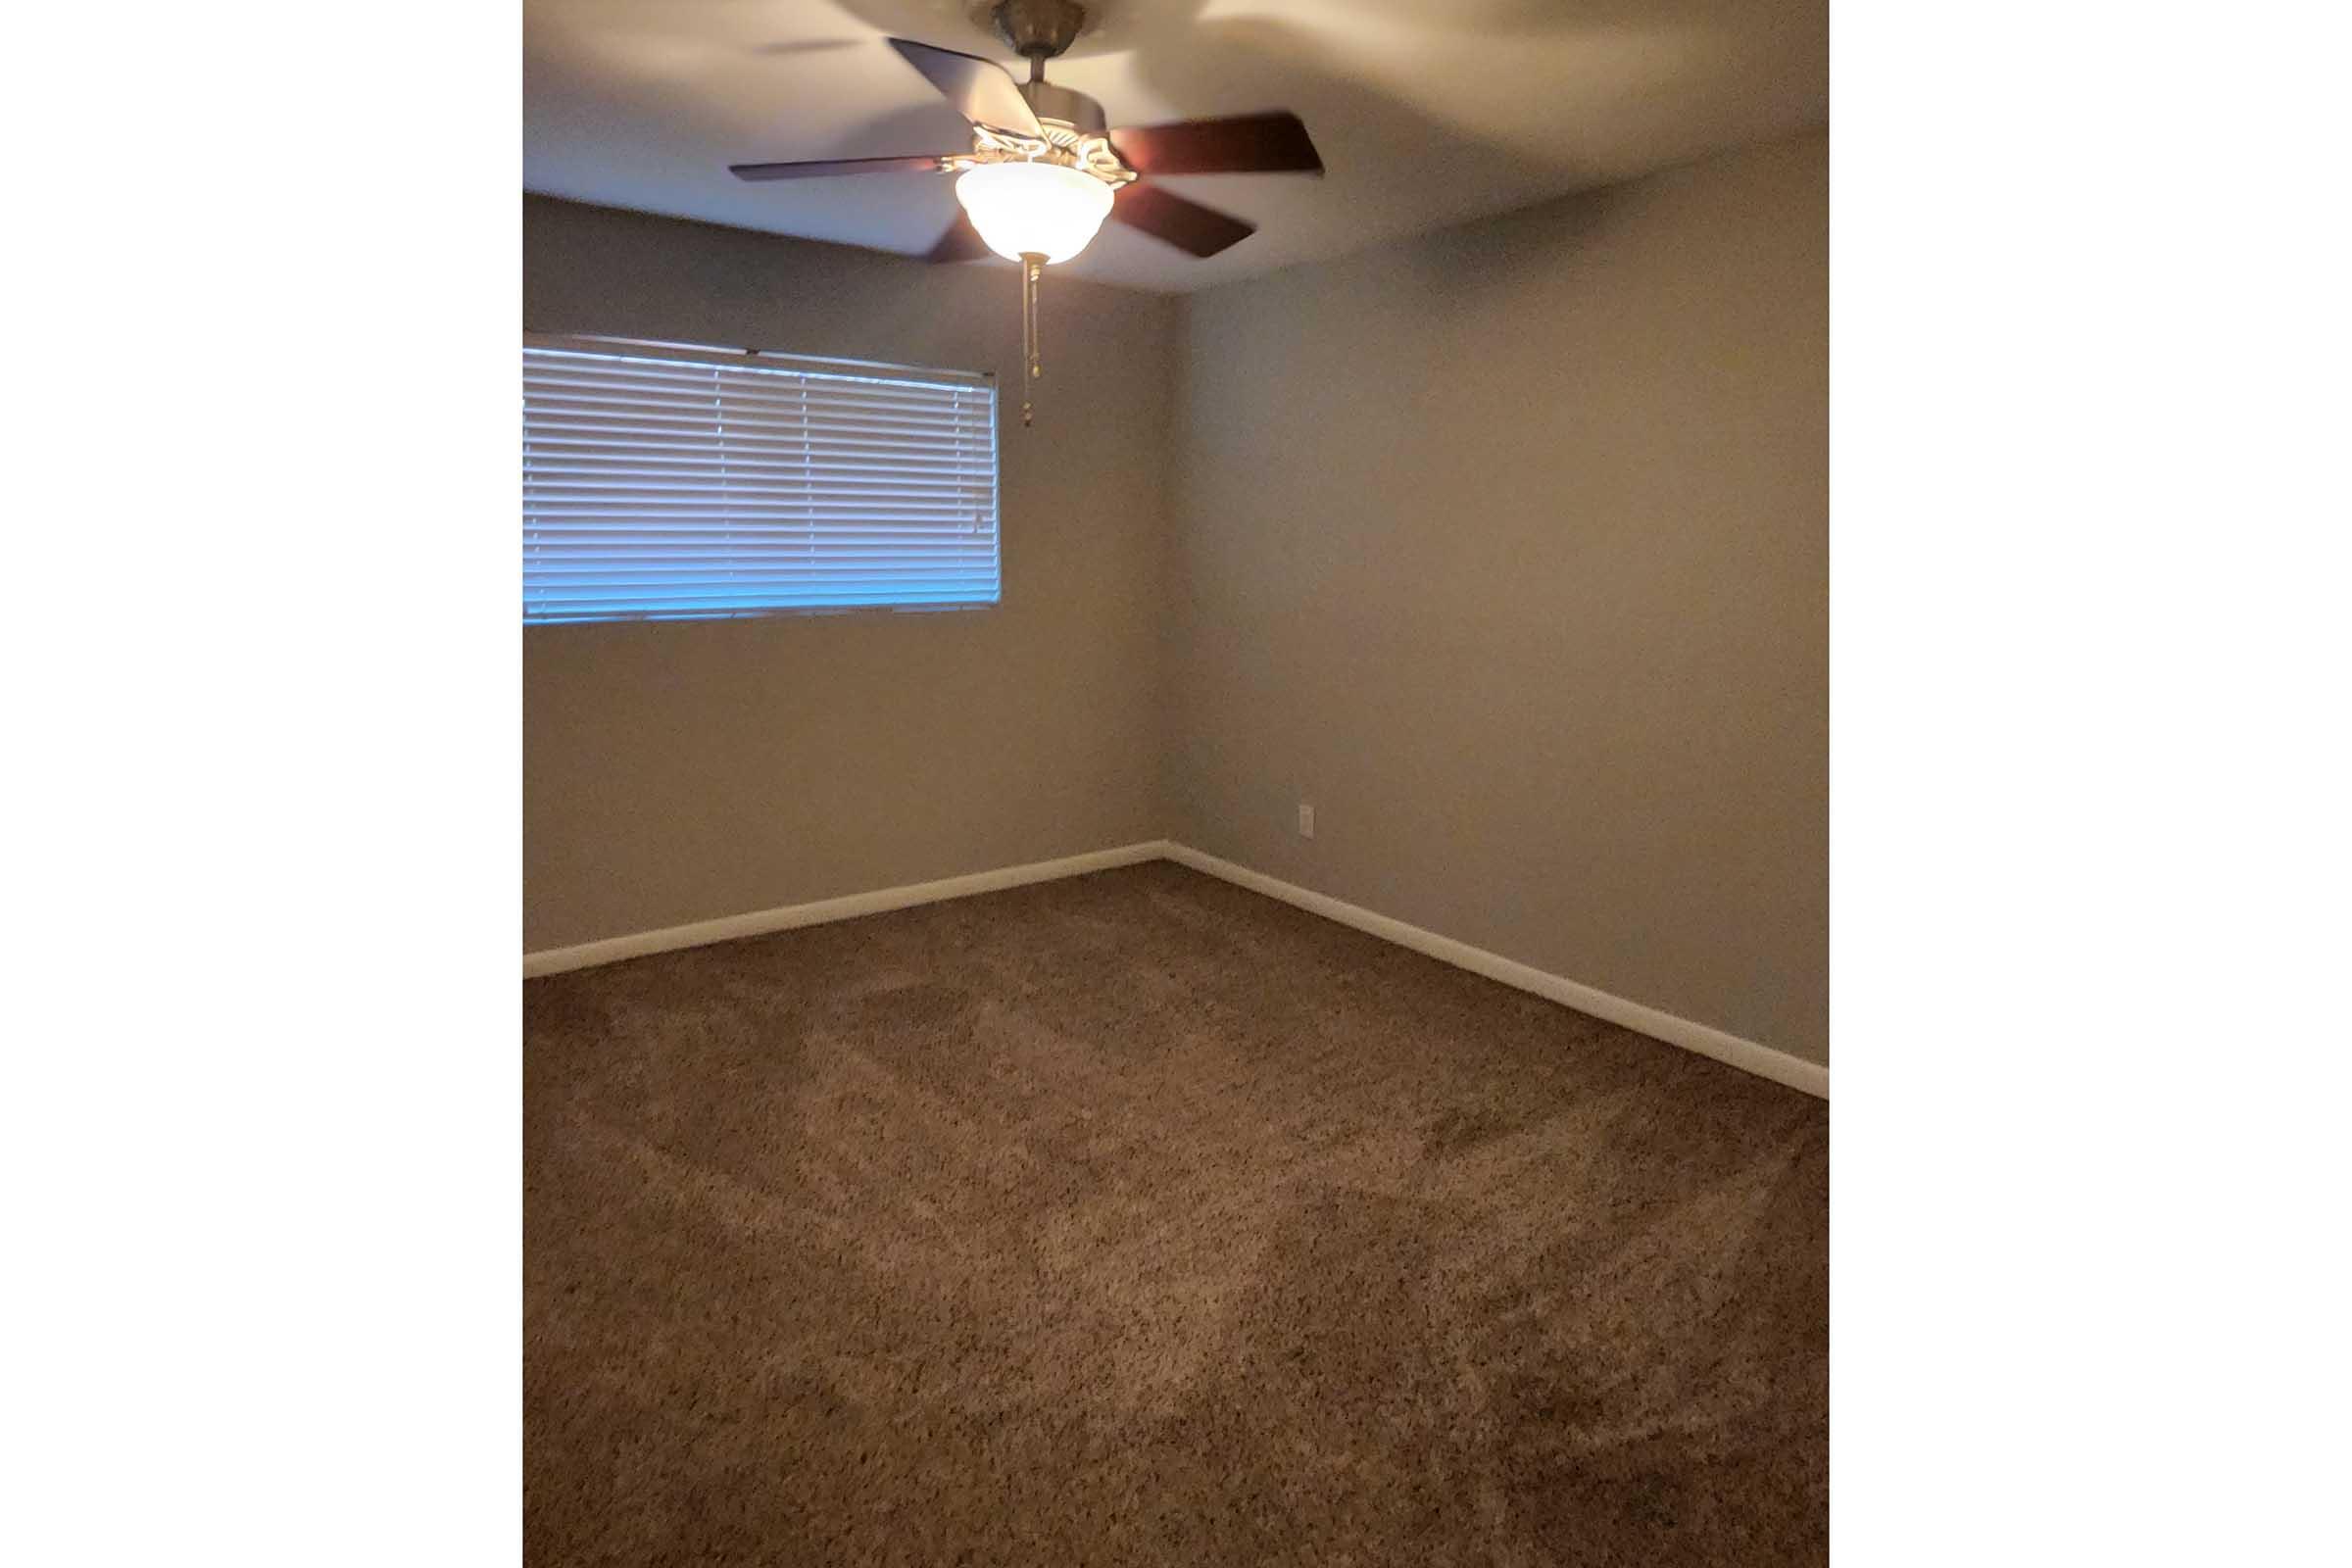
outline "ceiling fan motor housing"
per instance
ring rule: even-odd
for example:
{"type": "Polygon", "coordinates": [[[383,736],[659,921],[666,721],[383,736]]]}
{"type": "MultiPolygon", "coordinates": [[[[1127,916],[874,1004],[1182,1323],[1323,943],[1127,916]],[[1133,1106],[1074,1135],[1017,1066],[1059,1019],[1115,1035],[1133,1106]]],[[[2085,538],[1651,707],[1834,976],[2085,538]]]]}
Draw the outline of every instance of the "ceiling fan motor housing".
{"type": "Polygon", "coordinates": [[[1041,81],[1020,84],[1021,94],[1041,121],[1063,122],[1080,134],[1102,135],[1107,132],[1107,122],[1102,104],[1086,95],[1041,81]]]}
{"type": "Polygon", "coordinates": [[[1063,53],[1077,37],[1087,22],[1085,8],[1074,0],[997,0],[991,14],[997,31],[1013,50],[1031,61],[1030,79],[1019,86],[1023,96],[1039,119],[1060,122],[1081,134],[1103,134],[1107,128],[1107,120],[1100,103],[1086,95],[1048,83],[1044,78],[1045,62],[1063,53]]]}
{"type": "Polygon", "coordinates": [[[1087,22],[1085,8],[1075,0],[998,0],[992,13],[996,28],[1012,49],[1033,62],[1033,73],[1042,67],[1042,61],[1060,55],[1075,41],[1087,22]]]}

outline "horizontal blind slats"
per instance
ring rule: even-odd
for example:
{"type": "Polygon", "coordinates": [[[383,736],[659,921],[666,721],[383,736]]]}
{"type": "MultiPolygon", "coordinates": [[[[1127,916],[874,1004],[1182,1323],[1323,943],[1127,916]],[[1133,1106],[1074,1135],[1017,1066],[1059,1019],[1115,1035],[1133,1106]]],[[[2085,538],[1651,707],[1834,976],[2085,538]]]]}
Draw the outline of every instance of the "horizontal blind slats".
{"type": "Polygon", "coordinates": [[[769,439],[889,436],[917,444],[979,442],[986,434],[985,418],[938,416],[917,411],[811,409],[808,413],[733,405],[720,410],[697,409],[625,400],[565,397],[561,399],[534,398],[525,406],[531,424],[550,433],[617,421],[641,429],[709,439],[722,432],[769,439]]]}
{"type": "Polygon", "coordinates": [[[546,542],[577,546],[658,551],[701,544],[723,546],[736,541],[746,544],[789,540],[819,544],[833,539],[914,545],[934,540],[944,543],[962,542],[993,549],[993,535],[971,527],[943,525],[862,526],[852,524],[819,524],[808,526],[785,523],[763,523],[739,526],[702,524],[637,525],[625,519],[526,519],[526,530],[546,542]]]}
{"type": "Polygon", "coordinates": [[[679,570],[861,569],[893,564],[957,565],[993,562],[993,554],[984,544],[961,549],[906,549],[879,542],[849,546],[805,547],[779,541],[740,550],[707,542],[697,544],[691,551],[651,553],[619,551],[591,553],[560,548],[550,551],[541,547],[537,566],[542,574],[589,571],[650,573],[679,570]]]}
{"type": "Polygon", "coordinates": [[[526,346],[524,352],[524,609],[526,621],[721,618],[795,609],[836,610],[881,605],[928,608],[995,602],[999,592],[995,388],[966,379],[930,381],[526,346]]]}
{"type": "Polygon", "coordinates": [[[923,421],[912,418],[822,414],[786,419],[729,413],[722,420],[636,405],[528,408],[529,427],[535,435],[556,441],[568,436],[623,436],[635,441],[650,438],[696,446],[750,444],[798,448],[838,444],[870,447],[878,443],[937,455],[947,452],[976,460],[984,455],[989,434],[985,421],[923,421]]]}
{"type": "Polygon", "coordinates": [[[788,410],[812,407],[848,412],[866,410],[908,411],[931,416],[957,418],[980,417],[986,404],[977,396],[943,398],[906,390],[827,389],[815,392],[788,385],[744,386],[710,380],[658,383],[623,376],[525,373],[525,396],[533,400],[577,398],[705,410],[718,407],[788,410]]]}
{"type": "Polygon", "coordinates": [[[543,416],[590,416],[614,408],[645,416],[659,416],[708,424],[717,418],[796,424],[805,418],[847,423],[865,422],[920,426],[977,428],[987,421],[982,408],[945,408],[893,401],[865,403],[818,400],[794,401],[733,398],[658,398],[577,389],[526,389],[526,408],[543,416]]]}
{"type": "Polygon", "coordinates": [[[935,486],[914,486],[847,479],[820,485],[794,482],[778,476],[736,476],[718,473],[656,485],[634,478],[628,480],[532,476],[525,482],[528,496],[549,502],[577,501],[603,505],[634,504],[702,506],[722,503],[887,507],[899,504],[967,508],[986,497],[982,486],[970,482],[942,483],[935,486]]]}
{"type": "Polygon", "coordinates": [[[600,453],[583,454],[539,447],[525,454],[524,470],[527,480],[546,483],[618,478],[651,480],[665,484],[702,482],[719,475],[734,483],[755,483],[766,480],[808,486],[886,484],[910,488],[952,486],[986,489],[988,476],[971,464],[949,459],[906,460],[890,466],[842,462],[823,464],[737,454],[600,453]]]}
{"type": "Polygon", "coordinates": [[[985,592],[981,584],[930,590],[880,583],[859,588],[797,591],[786,597],[770,593],[730,593],[721,591],[675,593],[663,590],[657,599],[646,592],[600,597],[555,597],[542,600],[526,599],[526,605],[538,604],[550,611],[602,612],[601,619],[640,613],[677,612],[699,609],[731,609],[743,611],[819,606],[856,607],[906,602],[942,603],[981,601],[985,592]]]}
{"type": "Polygon", "coordinates": [[[857,524],[871,528],[903,526],[960,527],[966,532],[978,530],[983,524],[968,520],[971,513],[938,510],[857,508],[829,510],[765,508],[751,506],[735,508],[682,506],[658,510],[584,505],[559,509],[526,507],[526,516],[553,524],[570,521],[698,522],[708,531],[725,532],[729,523],[766,527],[787,527],[798,521],[857,524]]]}
{"type": "Polygon", "coordinates": [[[921,556],[892,555],[817,558],[800,558],[776,554],[759,558],[734,556],[650,564],[641,561],[612,560],[548,562],[542,564],[536,578],[554,587],[590,580],[653,580],[662,578],[725,576],[731,573],[744,578],[789,578],[796,575],[885,575],[898,571],[966,575],[994,570],[983,554],[921,556]]]}
{"type": "Polygon", "coordinates": [[[715,368],[748,377],[792,377],[832,386],[890,389],[906,387],[970,396],[987,396],[985,384],[971,373],[894,368],[886,374],[776,363],[774,357],[732,359],[733,351],[710,351],[731,355],[723,364],[688,356],[639,352],[649,344],[624,352],[607,348],[590,349],[526,345],[523,362],[526,371],[625,366],[633,372],[658,377],[704,374],[715,368]]]}
{"type": "Polygon", "coordinates": [[[533,446],[582,444],[611,445],[617,439],[648,451],[711,453],[740,450],[750,457],[787,459],[810,454],[812,448],[838,461],[853,459],[869,462],[906,453],[936,462],[953,454],[978,467],[993,463],[988,443],[978,440],[956,443],[925,443],[914,447],[878,430],[861,435],[827,433],[819,440],[804,437],[784,438],[747,430],[734,432],[723,440],[712,432],[694,433],[676,428],[603,422],[553,426],[542,424],[526,437],[533,446]]]}
{"type": "Polygon", "coordinates": [[[527,599],[544,604],[621,604],[657,596],[662,604],[673,605],[722,599],[774,598],[780,590],[824,592],[839,594],[900,586],[943,592],[979,590],[994,582],[984,573],[940,574],[908,578],[897,573],[874,572],[863,575],[840,575],[803,583],[796,580],[713,577],[675,579],[623,579],[552,585],[535,590],[527,599]]]}

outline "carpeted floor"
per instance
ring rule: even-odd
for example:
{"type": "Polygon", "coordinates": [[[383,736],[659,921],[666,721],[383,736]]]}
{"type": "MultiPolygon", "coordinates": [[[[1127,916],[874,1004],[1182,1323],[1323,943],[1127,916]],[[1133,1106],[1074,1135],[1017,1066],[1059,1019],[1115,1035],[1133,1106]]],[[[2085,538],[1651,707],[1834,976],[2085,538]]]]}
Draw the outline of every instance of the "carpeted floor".
{"type": "Polygon", "coordinates": [[[532,1565],[897,1564],[1809,1564],[1827,1560],[1827,1106],[1804,1096],[1544,1003],[1164,861],[526,983],[525,1554],[532,1565]]]}

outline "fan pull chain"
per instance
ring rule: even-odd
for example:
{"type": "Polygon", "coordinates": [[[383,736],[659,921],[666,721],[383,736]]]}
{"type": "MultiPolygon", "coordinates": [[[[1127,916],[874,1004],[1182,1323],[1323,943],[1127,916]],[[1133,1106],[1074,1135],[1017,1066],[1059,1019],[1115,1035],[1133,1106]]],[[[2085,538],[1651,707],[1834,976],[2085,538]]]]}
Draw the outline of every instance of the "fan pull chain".
{"type": "Polygon", "coordinates": [[[1025,428],[1033,423],[1030,383],[1041,376],[1037,312],[1037,288],[1046,260],[1042,254],[1028,253],[1021,258],[1023,285],[1023,329],[1026,371],[1023,380],[1022,419],[1025,428]]]}

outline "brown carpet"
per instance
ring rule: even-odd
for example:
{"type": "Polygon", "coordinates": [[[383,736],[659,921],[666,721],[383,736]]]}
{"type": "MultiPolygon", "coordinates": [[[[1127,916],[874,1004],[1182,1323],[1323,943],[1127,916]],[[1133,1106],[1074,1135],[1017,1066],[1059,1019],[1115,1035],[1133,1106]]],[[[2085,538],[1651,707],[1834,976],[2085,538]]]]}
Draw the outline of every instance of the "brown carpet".
{"type": "Polygon", "coordinates": [[[1795,1564],[1827,1560],[1827,1106],[1811,1099],[1481,979],[1164,861],[1117,871],[549,978],[526,984],[525,1549],[530,1564],[1795,1564]]]}

